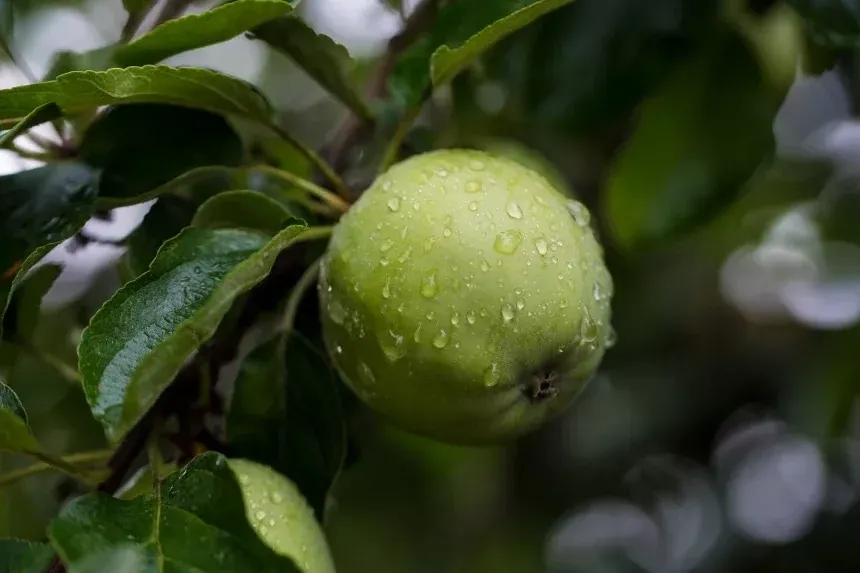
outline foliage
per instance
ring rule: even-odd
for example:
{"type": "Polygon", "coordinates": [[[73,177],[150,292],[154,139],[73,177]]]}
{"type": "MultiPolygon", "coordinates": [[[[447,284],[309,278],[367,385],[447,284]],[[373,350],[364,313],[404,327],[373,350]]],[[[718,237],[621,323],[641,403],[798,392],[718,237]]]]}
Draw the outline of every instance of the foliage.
{"type": "MultiPolygon", "coordinates": [[[[616,284],[619,347],[609,353],[606,369],[620,380],[660,379],[628,390],[651,423],[641,434],[659,442],[661,427],[695,425],[685,416],[723,418],[718,405],[744,402],[734,386],[710,403],[676,380],[688,375],[758,377],[735,330],[754,329],[718,310],[716,264],[728,253],[763,237],[786,207],[817,198],[836,170],[826,158],[787,157],[777,149],[774,124],[796,70],[819,73],[819,62],[838,62],[856,93],[860,4],[835,0],[459,0],[425,0],[408,15],[403,3],[393,1],[405,24],[380,55],[363,62],[301,17],[298,0],[229,0],[192,13],[168,12],[193,3],[123,0],[127,21],[117,41],[90,51],[57,53],[43,80],[0,90],[0,149],[45,164],[0,177],[0,448],[0,489],[0,516],[0,571],[299,571],[301,563],[272,549],[252,508],[246,508],[228,460],[243,458],[269,466],[297,485],[320,524],[329,520],[345,475],[392,493],[389,501],[344,503],[348,516],[329,529],[335,539],[347,528],[355,547],[332,546],[335,562],[350,572],[370,563],[403,570],[519,571],[510,556],[520,544],[539,546],[514,518],[503,519],[478,503],[504,487],[516,488],[520,522],[538,521],[541,540],[562,502],[542,498],[572,472],[552,462],[568,438],[556,425],[523,439],[518,451],[448,449],[398,433],[377,420],[369,433],[367,411],[343,384],[322,343],[316,282],[320,259],[333,227],[381,171],[420,150],[514,140],[537,150],[591,212],[616,284]],[[291,113],[256,85],[216,70],[164,63],[172,57],[244,36],[270,55],[286,56],[336,107],[291,113]],[[384,556],[374,555],[374,539],[396,535],[417,490],[426,495],[413,508],[427,516],[446,503],[479,516],[483,527],[498,534],[474,563],[448,562],[444,554],[486,543],[465,518],[432,525],[467,540],[415,557],[393,539],[384,556]],[[39,310],[64,266],[50,255],[92,244],[116,242],[124,250],[105,275],[59,310],[39,310]],[[89,224],[110,218],[113,209],[156,201],[130,236],[113,241],[93,236],[89,224]],[[503,475],[506,455],[517,456],[523,484],[498,484],[481,472],[489,468],[503,475]],[[9,521],[35,493],[52,501],[16,525],[9,521]],[[453,466],[473,472],[470,492],[458,498],[453,466]],[[304,140],[347,112],[322,146],[304,140]],[[375,442],[379,459],[358,459],[355,442],[375,442]],[[389,466],[413,476],[401,484],[390,481],[389,466]],[[715,313],[729,333],[708,330],[715,313]]],[[[813,347],[828,376],[814,403],[827,404],[803,420],[826,440],[843,430],[857,390],[856,328],[820,339],[799,328],[754,349],[766,355],[768,390],[818,367],[799,362],[813,347]],[[785,365],[770,356],[780,351],[795,354],[785,365]]],[[[843,246],[860,244],[852,173],[812,209],[815,223],[843,246]]],[[[26,55],[15,54],[11,16],[0,24],[4,55],[25,69],[26,55]]],[[[581,418],[601,398],[598,378],[574,409],[581,418]]],[[[603,477],[586,468],[584,491],[601,492],[603,477]]],[[[607,454],[615,476],[631,459],[607,454]]],[[[571,492],[560,495],[567,506],[587,498],[571,492]]],[[[15,5],[23,14],[38,2],[15,5]]],[[[533,558],[520,569],[538,569],[533,558]]]]}

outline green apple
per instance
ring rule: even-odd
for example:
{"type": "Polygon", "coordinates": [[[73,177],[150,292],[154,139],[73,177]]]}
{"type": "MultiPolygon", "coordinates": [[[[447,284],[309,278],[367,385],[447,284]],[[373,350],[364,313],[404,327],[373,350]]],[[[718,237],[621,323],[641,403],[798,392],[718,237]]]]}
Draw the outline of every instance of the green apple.
{"type": "Polygon", "coordinates": [[[510,139],[493,138],[483,140],[480,145],[481,149],[493,155],[505,157],[532,169],[546,178],[551,185],[568,197],[575,198],[575,195],[565,177],[556,166],[538,152],[532,149],[516,140],[510,139]]]}
{"type": "Polygon", "coordinates": [[[263,542],[278,554],[288,556],[303,573],[334,573],[335,569],[324,534],[311,508],[296,486],[288,479],[267,466],[244,459],[229,459],[229,466],[236,476],[242,492],[247,518],[263,542]]]}
{"type": "Polygon", "coordinates": [[[509,159],[472,150],[440,150],[416,156],[396,165],[374,182],[336,226],[321,267],[319,283],[322,325],[326,346],[344,380],[366,403],[404,429],[451,443],[474,444],[498,442],[531,431],[566,408],[589,380],[615,336],[610,324],[610,299],[614,288],[584,206],[560,193],[540,174],[509,159]]]}

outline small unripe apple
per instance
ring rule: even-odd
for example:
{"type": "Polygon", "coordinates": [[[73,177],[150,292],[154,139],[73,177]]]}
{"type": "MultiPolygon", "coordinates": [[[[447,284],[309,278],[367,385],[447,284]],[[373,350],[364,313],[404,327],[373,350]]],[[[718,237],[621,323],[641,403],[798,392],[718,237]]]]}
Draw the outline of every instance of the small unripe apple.
{"type": "Polygon", "coordinates": [[[243,497],[247,518],[262,541],[278,554],[290,557],[302,573],[334,573],[335,569],[324,534],[311,508],[296,486],[288,479],[267,466],[246,459],[230,459],[228,463],[237,478],[243,497]]]}
{"type": "Polygon", "coordinates": [[[509,159],[471,150],[440,150],[420,155],[397,164],[375,181],[336,226],[321,268],[319,286],[325,344],[345,382],[369,405],[406,430],[455,443],[475,444],[501,441],[531,431],[567,407],[591,377],[615,337],[610,324],[611,279],[589,223],[589,212],[579,203],[562,195],[541,175],[509,159]]]}

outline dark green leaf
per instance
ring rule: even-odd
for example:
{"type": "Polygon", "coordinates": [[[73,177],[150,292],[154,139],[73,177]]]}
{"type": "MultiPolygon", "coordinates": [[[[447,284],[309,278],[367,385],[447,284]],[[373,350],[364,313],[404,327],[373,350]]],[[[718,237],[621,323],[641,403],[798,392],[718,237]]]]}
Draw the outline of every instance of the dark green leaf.
{"type": "Polygon", "coordinates": [[[740,194],[744,185],[763,161],[770,157],[774,143],[772,123],[782,95],[774,93],[763,79],[756,61],[739,40],[732,35],[714,43],[711,49],[679,68],[671,80],[643,106],[636,130],[619,156],[608,181],[608,214],[618,243],[628,247],[652,242],[690,230],[704,220],[708,220],[740,194]]]}
{"type": "Polygon", "coordinates": [[[62,271],[62,266],[55,264],[46,264],[26,274],[26,278],[22,280],[11,299],[5,314],[2,334],[7,339],[30,342],[41,314],[41,303],[44,296],[51,287],[62,271]]]}
{"type": "Polygon", "coordinates": [[[299,334],[293,334],[288,340],[282,335],[260,346],[243,360],[236,382],[226,425],[228,442],[238,455],[271,466],[295,482],[322,522],[328,493],[342,466],[346,447],[345,434],[339,400],[332,373],[323,355],[299,334]]]}
{"type": "Polygon", "coordinates": [[[154,3],[154,0],[123,0],[123,6],[126,11],[130,14],[137,14],[143,12],[149,5],[154,3]]]}
{"type": "Polygon", "coordinates": [[[0,573],[43,573],[50,564],[53,558],[53,552],[49,545],[22,540],[10,539],[0,539],[0,573]]]}
{"type": "Polygon", "coordinates": [[[52,103],[47,103],[37,108],[19,122],[12,128],[4,133],[0,137],[0,148],[8,147],[16,138],[31,128],[36,126],[62,117],[62,112],[56,104],[52,103]]]}
{"type": "Polygon", "coordinates": [[[14,391],[5,384],[0,381],[0,450],[29,453],[38,452],[41,448],[30,430],[23,406],[14,391]]]}
{"type": "Polygon", "coordinates": [[[244,230],[187,228],[161,248],[147,272],[121,288],[93,317],[83,334],[79,350],[79,362],[86,395],[95,416],[103,425],[110,440],[118,441],[155,401],[184,363],[212,334],[237,297],[247,291],[267,275],[278,254],[292,243],[307,227],[297,224],[286,228],[273,238],[258,232],[244,230]]]}
{"type": "Polygon", "coordinates": [[[53,80],[64,74],[71,72],[88,70],[93,71],[102,71],[107,70],[113,67],[114,57],[114,53],[117,47],[116,45],[109,45],[104,47],[81,53],[69,51],[61,51],[55,55],[48,71],[43,79],[44,81],[53,80]]]}
{"type": "Polygon", "coordinates": [[[283,228],[284,222],[295,216],[280,203],[256,191],[243,190],[225,192],[214,196],[201,205],[193,219],[191,225],[195,227],[222,228],[235,228],[257,230],[273,235],[283,228]]]}
{"type": "Polygon", "coordinates": [[[235,477],[223,455],[208,452],[196,458],[183,469],[166,477],[151,494],[129,500],[119,500],[101,493],[87,494],[72,501],[50,525],[49,534],[51,541],[63,560],[71,569],[86,564],[88,571],[100,570],[94,565],[85,563],[94,553],[102,553],[106,563],[122,562],[133,566],[122,569],[123,573],[173,573],[197,571],[227,571],[237,573],[288,573],[297,571],[291,560],[276,554],[262,542],[247,521],[242,495],[235,477]]]}
{"type": "Polygon", "coordinates": [[[836,46],[856,46],[860,40],[860,3],[856,0],[788,0],[788,3],[800,13],[815,39],[825,44],[836,46]]]}
{"type": "Polygon", "coordinates": [[[0,177],[0,213],[4,214],[0,226],[0,281],[0,329],[11,294],[26,272],[55,246],[78,231],[91,215],[96,193],[96,175],[89,167],[76,163],[59,163],[0,177]]]}
{"type": "Polygon", "coordinates": [[[490,78],[502,82],[506,93],[506,107],[519,110],[524,116],[523,121],[533,129],[535,122],[554,131],[591,132],[625,116],[670,75],[675,65],[696,48],[697,42],[716,21],[714,4],[697,0],[653,0],[647,3],[636,0],[578,0],[519,32],[489,52],[485,61],[490,78]]]}
{"type": "Polygon", "coordinates": [[[327,36],[317,33],[303,21],[295,17],[281,17],[256,27],[253,31],[253,36],[267,43],[277,50],[285,54],[320,84],[360,117],[370,118],[372,114],[349,77],[352,61],[346,49],[327,36]]]}
{"type": "Polygon", "coordinates": [[[188,226],[196,210],[195,204],[188,200],[171,195],[164,195],[153,205],[140,224],[127,239],[128,250],[126,255],[126,259],[132,275],[137,276],[145,272],[163,243],[180,232],[184,227],[188,226]]]}
{"type": "Polygon", "coordinates": [[[90,126],[80,145],[81,158],[89,164],[102,170],[99,187],[99,198],[104,202],[114,199],[125,204],[136,198],[142,200],[148,198],[148,193],[192,169],[212,165],[237,166],[243,161],[243,149],[241,139],[222,116],[205,111],[159,104],[141,104],[115,107],[90,126]]]}
{"type": "Polygon", "coordinates": [[[540,17],[571,2],[573,0],[463,0],[447,4],[439,10],[428,36],[405,52],[399,62],[391,79],[392,92],[404,106],[413,107],[419,104],[432,88],[448,82],[494,44],[517,30],[530,24],[540,17]]]}
{"type": "Polygon", "coordinates": [[[293,7],[291,3],[283,0],[235,0],[199,14],[188,15],[164,23],[131,43],[117,49],[115,53],[115,62],[122,67],[156,63],[177,54],[226,41],[267,21],[292,11],[293,7]]]}
{"type": "Polygon", "coordinates": [[[177,68],[166,66],[145,66],[102,71],[69,72],[52,81],[0,90],[0,125],[19,121],[39,107],[52,102],[60,106],[65,114],[72,114],[101,106],[134,103],[160,103],[207,110],[219,114],[239,116],[261,124],[269,124],[271,109],[264,97],[249,84],[230,76],[199,68],[177,68]]]}

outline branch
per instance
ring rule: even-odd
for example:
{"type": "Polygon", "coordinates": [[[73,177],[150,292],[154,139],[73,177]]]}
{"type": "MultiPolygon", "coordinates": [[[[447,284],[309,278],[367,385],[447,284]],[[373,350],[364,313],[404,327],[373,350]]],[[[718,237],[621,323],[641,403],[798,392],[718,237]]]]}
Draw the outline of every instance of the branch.
{"type": "MultiPolygon", "coordinates": [[[[365,96],[371,100],[384,99],[388,94],[388,79],[395,67],[398,57],[421,36],[436,16],[438,10],[439,0],[423,0],[406,20],[403,29],[389,40],[386,51],[372,71],[365,86],[365,96]]],[[[372,124],[352,114],[343,124],[335,135],[328,151],[329,162],[339,173],[345,168],[346,156],[357,140],[366,135],[372,124]]]]}

